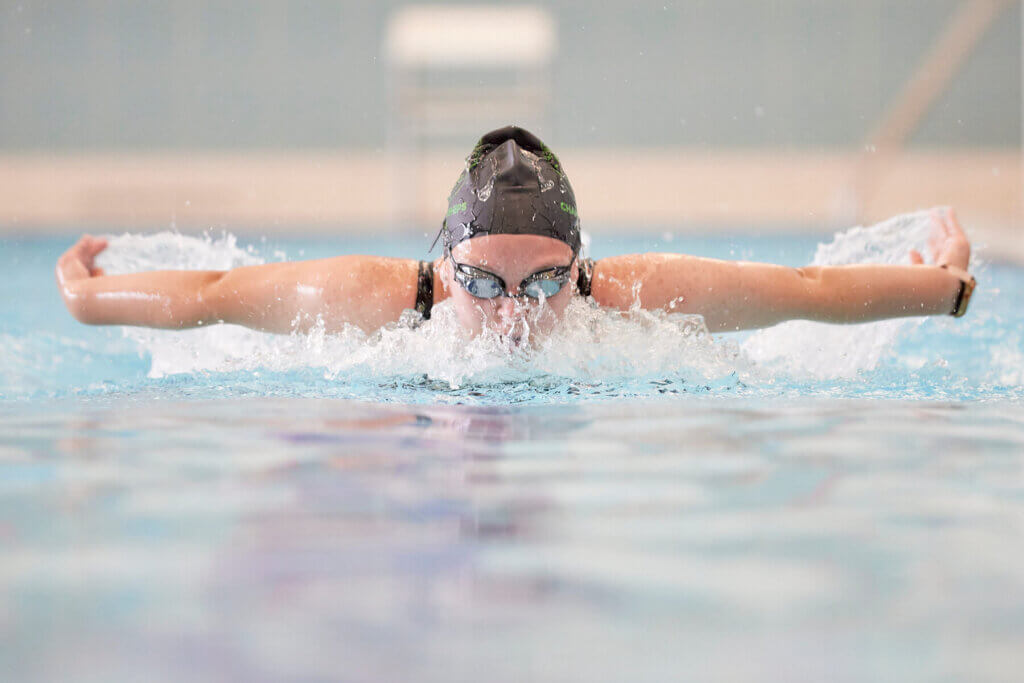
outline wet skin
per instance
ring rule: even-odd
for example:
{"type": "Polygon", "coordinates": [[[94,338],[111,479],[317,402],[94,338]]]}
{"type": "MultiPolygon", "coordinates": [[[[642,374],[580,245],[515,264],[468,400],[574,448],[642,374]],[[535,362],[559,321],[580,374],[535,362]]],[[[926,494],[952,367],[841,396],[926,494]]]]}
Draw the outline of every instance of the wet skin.
{"type": "MultiPolygon", "coordinates": [[[[454,278],[454,269],[450,259],[444,258],[438,263],[445,290],[451,299],[461,326],[471,335],[477,335],[486,328],[494,331],[509,343],[518,344],[527,339],[535,341],[550,333],[561,317],[575,292],[575,284],[578,274],[578,265],[574,261],[570,279],[557,294],[542,301],[523,296],[482,299],[472,296],[454,278]]],[[[521,282],[534,273],[554,267],[568,265],[573,255],[568,245],[556,239],[537,235],[503,235],[480,236],[461,242],[452,249],[452,256],[456,262],[484,270],[499,276],[505,281],[508,294],[516,294],[521,282]]]]}
{"type": "MultiPolygon", "coordinates": [[[[953,269],[966,270],[970,256],[970,244],[951,209],[932,211],[933,229],[928,247],[932,264],[924,264],[922,254],[911,252],[908,265],[862,264],[792,268],[774,264],[723,261],[679,254],[650,253],[605,257],[594,268],[591,293],[597,305],[623,311],[635,308],[702,315],[711,332],[759,328],[798,318],[833,323],[856,323],[908,316],[949,314],[964,284],[953,269]]],[[[227,322],[285,334],[321,325],[329,333],[354,325],[369,332],[400,319],[403,312],[416,304],[417,260],[350,255],[310,261],[271,263],[224,271],[170,270],[105,275],[94,263],[108,243],[86,234],[57,261],[57,284],[69,312],[82,323],[180,329],[227,322]]],[[[555,326],[573,297],[579,264],[574,263],[568,284],[544,302],[522,297],[474,298],[455,281],[450,259],[435,261],[435,303],[451,297],[460,325],[471,335],[490,328],[511,343],[540,339],[555,326]]],[[[539,235],[503,235],[477,236],[453,247],[455,260],[502,277],[510,293],[517,292],[524,279],[540,271],[571,263],[571,248],[555,239],[539,235]]]]}

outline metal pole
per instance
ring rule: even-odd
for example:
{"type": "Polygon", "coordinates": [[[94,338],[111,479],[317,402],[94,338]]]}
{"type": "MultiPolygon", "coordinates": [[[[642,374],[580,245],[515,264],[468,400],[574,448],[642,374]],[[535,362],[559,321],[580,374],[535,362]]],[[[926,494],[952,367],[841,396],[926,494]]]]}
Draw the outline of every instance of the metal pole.
{"type": "Polygon", "coordinates": [[[945,92],[953,78],[979,43],[981,38],[1002,12],[1013,4],[1005,0],[967,0],[960,7],[910,78],[868,139],[868,144],[881,149],[900,148],[914,132],[935,101],[945,92]]]}
{"type": "Polygon", "coordinates": [[[891,157],[902,149],[937,99],[947,90],[954,77],[977,46],[988,29],[1004,10],[1012,6],[1015,0],[964,0],[944,28],[867,138],[852,173],[852,180],[845,203],[862,219],[870,212],[868,206],[878,186],[878,169],[886,164],[891,157]]]}

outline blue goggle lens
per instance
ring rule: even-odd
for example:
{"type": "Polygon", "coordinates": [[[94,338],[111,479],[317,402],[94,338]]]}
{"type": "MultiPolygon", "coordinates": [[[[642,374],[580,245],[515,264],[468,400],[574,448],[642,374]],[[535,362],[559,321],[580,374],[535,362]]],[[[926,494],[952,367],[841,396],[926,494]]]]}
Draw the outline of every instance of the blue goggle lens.
{"type": "MultiPolygon", "coordinates": [[[[467,278],[464,282],[465,289],[473,296],[478,298],[491,299],[503,295],[503,289],[498,281],[488,278],[476,277],[474,278],[467,278]]],[[[563,280],[540,279],[529,282],[522,288],[522,293],[533,299],[549,298],[555,295],[560,291],[564,284],[563,280]]]]}
{"type": "Polygon", "coordinates": [[[539,279],[527,283],[523,289],[523,293],[532,298],[537,299],[543,297],[548,298],[553,296],[558,293],[564,284],[564,280],[543,279],[539,279]]]}
{"type": "Polygon", "coordinates": [[[491,278],[477,277],[473,278],[468,278],[464,283],[465,288],[472,296],[480,298],[489,299],[502,295],[502,287],[498,282],[491,278]]]}

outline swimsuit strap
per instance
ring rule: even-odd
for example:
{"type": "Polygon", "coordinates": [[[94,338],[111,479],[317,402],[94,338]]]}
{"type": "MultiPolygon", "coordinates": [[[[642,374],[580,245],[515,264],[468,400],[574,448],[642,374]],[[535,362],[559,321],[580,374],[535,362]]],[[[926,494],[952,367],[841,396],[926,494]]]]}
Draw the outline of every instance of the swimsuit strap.
{"type": "Polygon", "coordinates": [[[579,272],[577,283],[577,289],[580,295],[586,297],[591,295],[591,290],[593,270],[595,263],[594,259],[580,259],[579,272]]]}
{"type": "Polygon", "coordinates": [[[433,292],[433,262],[429,261],[420,261],[418,269],[418,278],[415,310],[420,313],[425,320],[429,320],[431,316],[431,311],[433,304],[434,297],[433,292]]]}

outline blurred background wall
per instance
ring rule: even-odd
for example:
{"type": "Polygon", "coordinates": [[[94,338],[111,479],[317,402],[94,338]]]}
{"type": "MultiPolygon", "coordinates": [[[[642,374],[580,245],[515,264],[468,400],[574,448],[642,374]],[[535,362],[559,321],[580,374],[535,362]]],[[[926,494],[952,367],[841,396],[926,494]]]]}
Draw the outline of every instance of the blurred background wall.
{"type": "MultiPolygon", "coordinates": [[[[549,72],[547,112],[519,123],[533,127],[559,153],[575,183],[584,221],[628,229],[679,224],[680,228],[830,226],[936,203],[957,203],[968,216],[1006,232],[1021,222],[1021,10],[1019,2],[947,0],[721,0],[666,2],[560,0],[538,4],[551,18],[556,37],[549,72]],[[934,50],[947,50],[952,72],[898,143],[879,149],[874,140],[918,82],[944,67],[934,50]]],[[[510,123],[497,112],[477,117],[443,138],[395,149],[393,61],[386,54],[389,23],[408,2],[335,0],[275,1],[10,0],[0,5],[0,225],[15,231],[93,227],[224,226],[237,230],[338,229],[370,223],[384,230],[435,223],[464,156],[485,127],[510,123]],[[418,181],[407,214],[382,210],[396,189],[396,157],[418,181]]],[[[471,63],[489,52],[476,29],[464,40],[446,37],[438,48],[471,63]]],[[[461,111],[490,96],[495,75],[469,68],[458,76],[481,91],[461,111]]],[[[491,42],[517,28],[495,24],[491,42]]],[[[424,80],[444,84],[444,72],[424,80]]]]}

